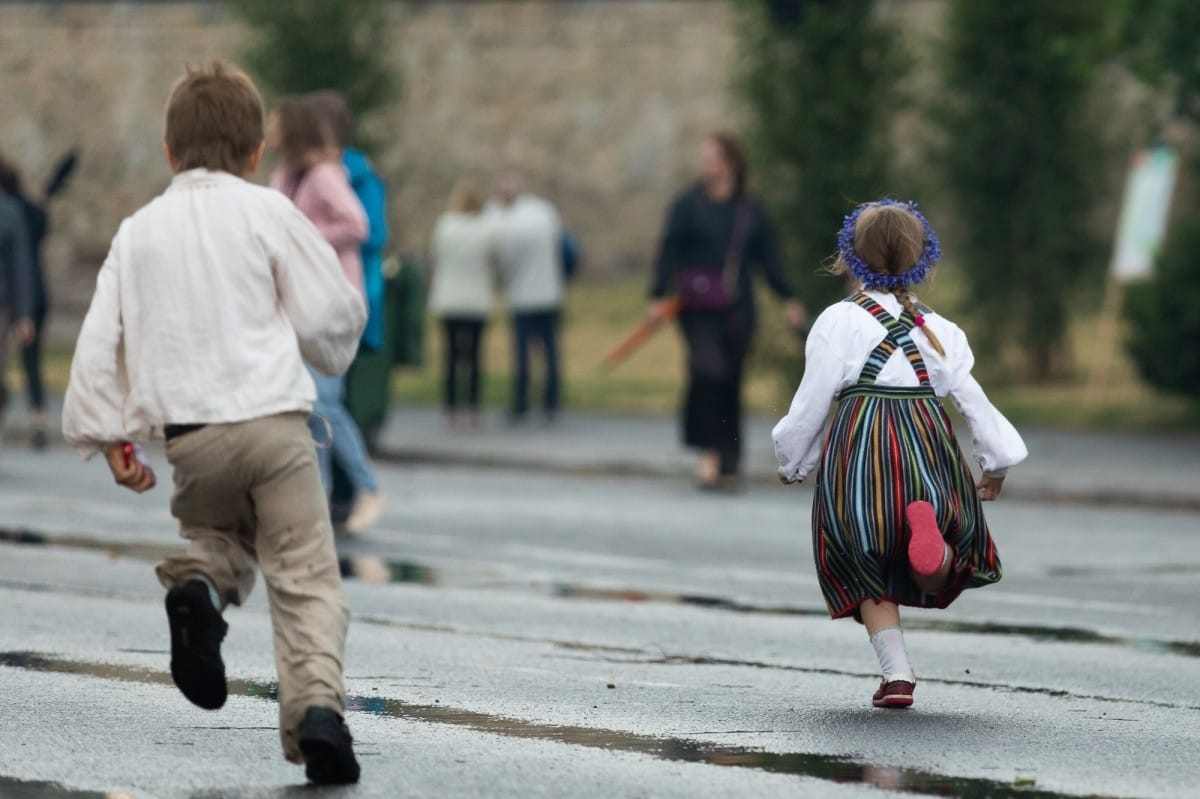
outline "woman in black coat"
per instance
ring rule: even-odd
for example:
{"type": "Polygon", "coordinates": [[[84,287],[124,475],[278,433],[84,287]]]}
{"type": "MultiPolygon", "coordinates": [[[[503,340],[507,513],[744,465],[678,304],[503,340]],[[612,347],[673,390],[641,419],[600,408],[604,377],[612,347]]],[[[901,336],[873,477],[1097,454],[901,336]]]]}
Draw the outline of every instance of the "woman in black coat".
{"type": "Polygon", "coordinates": [[[783,272],[775,231],[761,203],[747,192],[748,167],[742,146],[732,135],[717,132],[707,137],[701,147],[699,179],[676,197],[669,210],[653,277],[651,316],[660,319],[667,314],[667,295],[676,291],[684,305],[678,319],[687,349],[688,385],[681,420],[685,445],[701,451],[697,477],[701,489],[735,491],[740,486],[742,387],[745,364],[755,330],[754,274],[760,274],[783,302],[790,326],[800,331],[806,323],[805,309],[795,298],[783,272]]]}

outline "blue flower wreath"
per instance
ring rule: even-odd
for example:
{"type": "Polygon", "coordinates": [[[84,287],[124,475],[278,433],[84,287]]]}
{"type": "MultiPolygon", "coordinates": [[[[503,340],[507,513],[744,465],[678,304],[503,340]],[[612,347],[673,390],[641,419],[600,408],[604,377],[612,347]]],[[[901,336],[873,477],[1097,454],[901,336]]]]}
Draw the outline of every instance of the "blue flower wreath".
{"type": "Polygon", "coordinates": [[[932,269],[936,261],[941,257],[940,242],[929,222],[918,210],[915,201],[900,202],[889,198],[877,202],[860,205],[846,217],[837,238],[840,258],[854,275],[866,286],[893,289],[921,283],[932,269]],[[890,205],[903,206],[923,223],[925,234],[922,253],[914,266],[906,271],[896,275],[886,274],[876,271],[855,252],[853,245],[858,219],[865,210],[872,207],[890,205]]]}

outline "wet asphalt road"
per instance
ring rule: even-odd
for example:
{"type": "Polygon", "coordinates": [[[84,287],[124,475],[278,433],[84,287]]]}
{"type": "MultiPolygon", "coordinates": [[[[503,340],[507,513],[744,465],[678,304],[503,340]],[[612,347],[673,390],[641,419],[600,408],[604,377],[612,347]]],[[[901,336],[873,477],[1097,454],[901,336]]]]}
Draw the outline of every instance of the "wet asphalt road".
{"type": "Polygon", "coordinates": [[[167,548],[177,546],[163,488],[141,498],[113,488],[101,463],[82,464],[64,450],[37,457],[9,449],[0,461],[0,678],[0,797],[313,797],[479,796],[686,797],[756,796],[1181,797],[1200,795],[1200,515],[998,503],[988,508],[1007,574],[999,585],[967,593],[950,611],[910,613],[908,642],[920,680],[913,711],[873,711],[876,663],[861,627],[825,618],[810,559],[807,492],[760,484],[738,499],[698,496],[683,482],[567,477],[469,469],[383,468],[390,508],[378,530],[342,544],[354,617],[347,656],[351,724],[364,770],[362,785],[342,791],[303,790],[301,770],[282,761],[276,739],[269,627],[261,591],[244,608],[231,610],[225,650],[234,696],[214,714],[192,708],[169,684],[165,619],[151,564],[167,548]]]}

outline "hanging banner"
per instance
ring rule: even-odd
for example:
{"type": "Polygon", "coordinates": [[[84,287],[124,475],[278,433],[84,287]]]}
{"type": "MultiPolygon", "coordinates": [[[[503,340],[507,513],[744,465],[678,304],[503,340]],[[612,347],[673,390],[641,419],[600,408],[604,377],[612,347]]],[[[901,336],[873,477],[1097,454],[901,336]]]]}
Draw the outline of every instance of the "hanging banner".
{"type": "Polygon", "coordinates": [[[1111,272],[1116,280],[1124,282],[1150,276],[1164,237],[1178,166],[1178,159],[1174,150],[1167,145],[1157,145],[1137,154],[1134,158],[1127,181],[1118,225],[1111,272]]]}

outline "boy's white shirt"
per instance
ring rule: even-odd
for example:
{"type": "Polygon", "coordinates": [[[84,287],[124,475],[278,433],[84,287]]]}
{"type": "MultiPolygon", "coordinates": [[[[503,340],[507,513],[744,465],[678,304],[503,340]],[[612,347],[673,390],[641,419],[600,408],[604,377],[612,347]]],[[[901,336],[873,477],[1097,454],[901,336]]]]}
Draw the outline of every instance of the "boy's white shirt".
{"type": "Polygon", "coordinates": [[[177,174],[166,191],[121,224],[99,274],[96,289],[78,339],[64,405],[63,430],[66,440],[88,456],[112,443],[162,438],[164,425],[237,422],[285,412],[310,411],[317,394],[304,362],[331,376],[345,371],[353,360],[366,318],[365,302],[344,275],[334,250],[286,196],[227,173],[200,169],[177,174]]]}
{"type": "MultiPolygon", "coordinates": [[[[787,415],[774,427],[773,438],[782,478],[792,482],[805,479],[815,469],[821,457],[824,430],[831,405],[843,390],[856,382],[870,354],[886,336],[886,330],[868,311],[851,302],[839,302],[826,309],[814,322],[807,339],[805,372],[787,415]]],[[[971,373],[975,360],[965,335],[957,325],[935,313],[925,315],[926,322],[942,344],[947,356],[940,356],[923,333],[915,329],[911,336],[925,361],[934,392],[940,397],[949,397],[966,420],[972,433],[976,461],[986,474],[999,474],[1027,458],[1028,451],[1017,429],[995,408],[971,373]]],[[[896,350],[879,374],[875,385],[893,387],[916,387],[920,383],[902,350],[896,350]]],[[[891,293],[868,291],[869,296],[895,317],[902,313],[901,304],[891,293]]]]}

